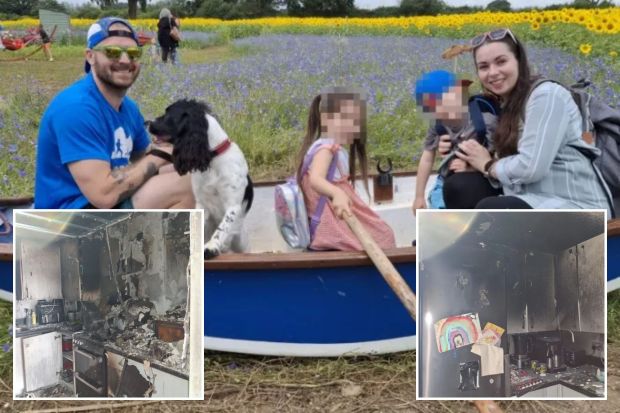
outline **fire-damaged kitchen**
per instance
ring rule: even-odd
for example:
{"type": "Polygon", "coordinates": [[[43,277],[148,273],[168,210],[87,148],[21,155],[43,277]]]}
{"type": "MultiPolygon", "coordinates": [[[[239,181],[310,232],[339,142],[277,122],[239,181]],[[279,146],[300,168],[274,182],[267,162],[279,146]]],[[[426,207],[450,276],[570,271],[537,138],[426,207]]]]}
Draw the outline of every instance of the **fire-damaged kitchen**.
{"type": "Polygon", "coordinates": [[[418,346],[418,396],[422,398],[602,398],[606,396],[605,323],[605,230],[605,211],[480,211],[422,211],[418,217],[418,295],[419,299],[418,346]]]}
{"type": "Polygon", "coordinates": [[[202,211],[46,211],[20,210],[15,213],[15,282],[14,394],[15,398],[126,398],[203,398],[202,302],[203,278],[202,243],[202,211]]]}

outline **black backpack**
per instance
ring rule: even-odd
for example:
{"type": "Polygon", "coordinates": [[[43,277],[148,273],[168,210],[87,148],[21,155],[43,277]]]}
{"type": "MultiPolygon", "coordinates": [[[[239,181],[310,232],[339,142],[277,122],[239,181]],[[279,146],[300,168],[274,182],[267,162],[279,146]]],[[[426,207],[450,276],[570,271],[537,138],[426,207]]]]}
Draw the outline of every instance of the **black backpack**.
{"type": "Polygon", "coordinates": [[[588,80],[582,79],[572,86],[567,87],[556,81],[544,78],[540,78],[531,85],[530,93],[543,82],[551,82],[561,85],[570,92],[582,116],[582,139],[590,145],[594,144],[601,152],[599,156],[593,151],[581,147],[573,146],[594,163],[597,176],[601,177],[610,189],[612,198],[620,197],[620,110],[612,107],[589,94],[585,89],[591,84],[588,80]]]}

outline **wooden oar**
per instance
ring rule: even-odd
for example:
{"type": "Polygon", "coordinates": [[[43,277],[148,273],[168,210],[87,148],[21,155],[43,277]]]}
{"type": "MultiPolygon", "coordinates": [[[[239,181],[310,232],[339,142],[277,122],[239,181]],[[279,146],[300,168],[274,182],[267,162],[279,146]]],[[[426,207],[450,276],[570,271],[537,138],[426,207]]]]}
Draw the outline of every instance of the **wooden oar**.
{"type": "Polygon", "coordinates": [[[415,295],[402,277],[377,244],[356,217],[345,213],[344,218],[347,223],[380,273],[405,307],[413,319],[416,320],[416,300],[415,295]]]}

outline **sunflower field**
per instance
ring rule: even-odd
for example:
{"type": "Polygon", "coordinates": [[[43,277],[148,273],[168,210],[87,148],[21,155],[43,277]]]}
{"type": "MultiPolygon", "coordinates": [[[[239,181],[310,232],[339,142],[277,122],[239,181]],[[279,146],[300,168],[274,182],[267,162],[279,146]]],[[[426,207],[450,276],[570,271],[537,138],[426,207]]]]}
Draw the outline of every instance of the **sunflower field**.
{"type": "MultiPolygon", "coordinates": [[[[428,36],[466,39],[484,30],[496,27],[510,27],[523,41],[536,41],[548,46],[557,47],[563,50],[594,56],[608,56],[615,60],[620,52],[620,7],[604,9],[570,9],[518,12],[485,12],[465,14],[387,18],[303,18],[283,17],[235,20],[224,20],[204,18],[187,18],[182,20],[183,30],[214,32],[222,31],[232,39],[270,33],[290,34],[377,35],[428,36]]],[[[7,29],[23,29],[38,24],[38,19],[27,18],[18,20],[2,22],[7,29]]],[[[147,31],[156,31],[157,19],[140,19],[131,21],[135,26],[147,31]]],[[[71,19],[74,28],[86,30],[93,21],[89,19],[71,19]]]]}
{"type": "MultiPolygon", "coordinates": [[[[181,64],[174,66],[157,63],[157,51],[150,50],[144,55],[155,56],[155,60],[144,60],[141,74],[129,93],[137,102],[147,120],[159,116],[170,103],[179,98],[201,99],[209,103],[221,119],[227,132],[243,148],[255,179],[281,179],[291,174],[312,98],[326,87],[340,84],[359,87],[367,92],[368,105],[369,157],[372,161],[389,157],[398,170],[415,171],[428,123],[419,113],[411,93],[415,81],[425,72],[437,69],[452,70],[471,79],[476,78],[471,56],[467,55],[451,60],[441,58],[441,52],[456,44],[465,44],[477,33],[499,27],[510,27],[524,43],[534,72],[569,85],[584,77],[592,81],[590,93],[610,104],[620,108],[620,7],[602,10],[576,10],[512,13],[487,13],[401,18],[268,18],[251,20],[183,19],[181,23],[184,39],[180,46],[181,64]],[[220,50],[227,54],[227,58],[211,58],[220,50]]],[[[36,65],[27,62],[3,63],[4,82],[0,87],[0,149],[9,155],[0,159],[0,195],[11,196],[33,194],[34,162],[39,121],[50,99],[60,90],[82,75],[85,32],[93,20],[73,19],[73,43],[53,45],[56,62],[40,62],[36,65]]],[[[36,19],[1,22],[6,29],[18,31],[38,24],[36,19]]],[[[153,35],[156,19],[132,21],[141,30],[153,35]]],[[[17,52],[0,52],[0,59],[10,56],[17,52]]],[[[476,94],[480,87],[476,81],[470,90],[476,94]]]]}

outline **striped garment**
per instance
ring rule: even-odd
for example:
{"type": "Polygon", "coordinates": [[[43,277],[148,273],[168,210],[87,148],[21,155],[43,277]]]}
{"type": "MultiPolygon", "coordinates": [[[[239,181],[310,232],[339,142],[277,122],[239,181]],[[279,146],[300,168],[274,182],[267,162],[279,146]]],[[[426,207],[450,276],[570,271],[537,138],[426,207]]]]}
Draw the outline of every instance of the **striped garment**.
{"type": "MultiPolygon", "coordinates": [[[[337,155],[337,171],[331,183],[341,189],[352,201],[351,210],[382,250],[395,247],[395,237],[393,231],[357,194],[348,180],[349,156],[345,150],[331,139],[322,138],[315,141],[315,145],[320,145],[322,150],[326,149],[337,155]]],[[[328,201],[321,215],[321,217],[310,246],[311,250],[337,250],[341,251],[364,250],[361,244],[343,219],[337,218],[328,201]]],[[[302,180],[301,186],[305,196],[308,217],[312,217],[316,210],[321,195],[311,187],[307,171],[302,180]]],[[[308,152],[312,150],[311,146],[308,152]]]]}
{"type": "Polygon", "coordinates": [[[558,84],[547,82],[537,87],[531,94],[526,104],[525,121],[521,126],[517,154],[500,159],[494,168],[505,195],[512,195],[521,199],[536,209],[607,209],[609,218],[611,211],[603,188],[597,177],[590,161],[576,149],[568,145],[591,147],[581,139],[582,118],[578,108],[568,91],[558,84]]]}

